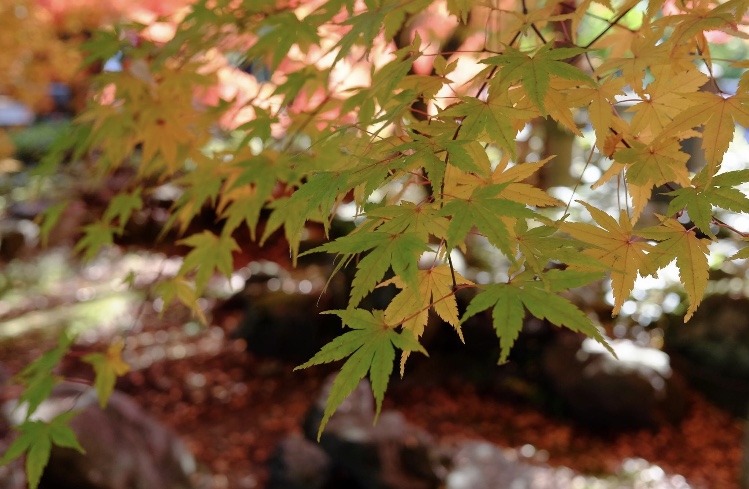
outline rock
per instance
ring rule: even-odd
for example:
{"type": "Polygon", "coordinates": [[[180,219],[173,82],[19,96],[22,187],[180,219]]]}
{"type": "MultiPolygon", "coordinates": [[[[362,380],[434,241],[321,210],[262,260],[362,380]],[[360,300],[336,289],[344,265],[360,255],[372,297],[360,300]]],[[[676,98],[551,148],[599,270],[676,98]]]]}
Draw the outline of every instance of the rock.
{"type": "Polygon", "coordinates": [[[749,403],[749,298],[736,298],[724,295],[711,295],[704,300],[692,319],[684,325],[679,317],[678,324],[668,326],[664,340],[665,348],[674,359],[674,367],[683,372],[692,384],[707,395],[713,401],[736,414],[743,416],[749,403]]]}
{"type": "Polygon", "coordinates": [[[309,440],[298,434],[292,434],[283,439],[277,447],[269,462],[269,479],[265,489],[319,489],[324,488],[330,477],[331,460],[322,448],[316,443],[309,440]]]}
{"type": "MultiPolygon", "coordinates": [[[[69,423],[86,453],[86,455],[70,449],[54,447],[40,485],[40,489],[126,489],[139,488],[192,489],[191,477],[196,469],[195,460],[179,438],[144,411],[133,399],[122,393],[114,392],[105,409],[100,409],[94,388],[71,383],[63,383],[56,387],[51,397],[42,403],[33,417],[37,419],[49,420],[61,413],[73,409],[82,411],[69,423]]],[[[20,409],[13,412],[14,402],[8,402],[3,408],[4,413],[10,414],[14,423],[22,422],[23,416],[20,409]]]]}
{"type": "Polygon", "coordinates": [[[7,219],[0,222],[0,260],[7,262],[22,256],[29,247],[35,245],[39,234],[39,228],[35,223],[29,220],[15,220],[7,219]]]}
{"type": "MultiPolygon", "coordinates": [[[[401,413],[386,410],[382,411],[374,426],[374,400],[368,380],[363,380],[350,396],[346,399],[329,421],[320,440],[320,446],[330,458],[333,477],[331,487],[345,487],[365,489],[426,489],[439,487],[444,469],[441,464],[440,451],[426,432],[408,423],[401,413]]],[[[328,394],[334,378],[330,377],[320,397],[311,410],[304,424],[305,435],[310,439],[315,440],[328,394]]]]}
{"type": "Polygon", "coordinates": [[[463,444],[457,450],[452,459],[452,468],[446,479],[446,489],[490,489],[501,488],[524,489],[559,489],[570,486],[569,482],[572,477],[571,471],[560,469],[555,470],[548,467],[538,467],[518,461],[517,456],[513,450],[505,451],[490,443],[478,441],[471,441],[463,444]]]}
{"type": "Polygon", "coordinates": [[[515,450],[504,450],[488,442],[476,441],[468,441],[458,447],[453,457],[453,466],[446,479],[445,489],[572,489],[576,488],[615,489],[686,489],[690,487],[682,476],[667,476],[661,468],[641,459],[626,459],[616,475],[604,478],[581,475],[566,467],[554,468],[543,465],[536,465],[520,460],[515,450]]]}
{"type": "Polygon", "coordinates": [[[629,427],[656,426],[664,422],[678,422],[682,417],[686,408],[684,381],[672,371],[668,355],[656,349],[639,346],[628,340],[617,340],[609,341],[620,359],[615,358],[597,342],[575,336],[566,336],[547,348],[543,356],[543,370],[550,387],[560,399],[571,415],[586,425],[602,427],[629,427]]]}

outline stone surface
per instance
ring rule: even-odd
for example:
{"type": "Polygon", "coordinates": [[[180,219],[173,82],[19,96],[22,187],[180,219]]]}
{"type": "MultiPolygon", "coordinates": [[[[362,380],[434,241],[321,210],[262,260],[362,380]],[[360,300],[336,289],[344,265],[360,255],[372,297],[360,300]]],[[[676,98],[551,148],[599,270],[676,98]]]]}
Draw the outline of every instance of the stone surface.
{"type": "MultiPolygon", "coordinates": [[[[384,410],[374,425],[374,401],[368,381],[364,380],[344,402],[330,420],[320,439],[320,446],[331,460],[332,474],[328,487],[345,487],[365,489],[427,489],[439,487],[444,469],[441,464],[440,453],[431,437],[425,432],[407,422],[400,412],[384,410]]],[[[315,440],[328,394],[334,378],[330,377],[319,398],[313,406],[304,424],[305,435],[310,439],[315,440]]]]}
{"type": "Polygon", "coordinates": [[[554,468],[543,465],[535,465],[520,459],[514,450],[504,450],[488,442],[476,441],[468,441],[458,447],[453,457],[453,467],[446,479],[445,489],[579,489],[686,489],[690,487],[681,476],[667,476],[661,468],[640,459],[629,459],[624,462],[617,474],[606,478],[598,478],[579,474],[566,467],[554,468]]]}
{"type": "MultiPolygon", "coordinates": [[[[128,396],[115,391],[105,409],[100,408],[93,388],[71,383],[64,383],[56,387],[51,397],[42,403],[34,415],[36,419],[49,420],[61,413],[73,409],[82,411],[69,423],[87,454],[69,449],[54,447],[40,485],[40,489],[193,489],[191,478],[196,469],[194,459],[185,446],[174,434],[150,416],[128,396]]],[[[2,410],[16,423],[22,420],[23,414],[20,409],[13,411],[13,405],[6,403],[2,410]]]]}
{"type": "Polygon", "coordinates": [[[711,295],[704,300],[691,320],[683,325],[681,318],[676,318],[666,331],[665,348],[673,356],[675,368],[683,372],[693,385],[704,392],[711,400],[739,415],[744,416],[749,404],[749,299],[741,297],[732,297],[724,295],[711,295]]]}
{"type": "Polygon", "coordinates": [[[642,347],[628,340],[617,340],[609,341],[619,358],[615,359],[603,346],[590,339],[584,339],[574,336],[567,336],[546,348],[543,358],[543,370],[550,386],[571,415],[587,425],[615,427],[625,427],[656,426],[662,422],[678,422],[685,412],[686,404],[683,379],[672,371],[668,355],[656,349],[642,347]]]}
{"type": "Polygon", "coordinates": [[[322,448],[316,443],[309,440],[298,434],[291,434],[281,441],[269,461],[269,479],[265,489],[321,489],[329,482],[331,475],[331,460],[322,448]]]}

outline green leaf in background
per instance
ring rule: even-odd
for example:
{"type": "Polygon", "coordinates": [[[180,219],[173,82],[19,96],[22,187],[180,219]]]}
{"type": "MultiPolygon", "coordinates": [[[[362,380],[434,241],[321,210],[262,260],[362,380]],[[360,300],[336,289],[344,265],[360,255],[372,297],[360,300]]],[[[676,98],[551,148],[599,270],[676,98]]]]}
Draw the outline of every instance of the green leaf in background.
{"type": "Polygon", "coordinates": [[[196,270],[195,280],[196,292],[200,293],[204,289],[216,269],[227,277],[231,276],[233,269],[233,252],[239,250],[239,246],[231,236],[218,236],[206,230],[201,233],[192,235],[179,241],[178,244],[187,245],[193,248],[186,256],[178,275],[183,275],[192,270],[196,270]]]}
{"type": "Polygon", "coordinates": [[[27,403],[26,412],[26,420],[30,417],[44,400],[48,398],[56,384],[60,381],[59,377],[53,374],[55,369],[67,352],[74,338],[63,331],[59,339],[57,347],[47,352],[27,366],[16,378],[21,383],[25,385],[25,389],[19,398],[19,405],[27,403]]]}
{"type": "Polygon", "coordinates": [[[143,207],[143,202],[141,196],[141,189],[139,188],[129,193],[122,193],[115,196],[109,204],[104,214],[104,220],[113,224],[116,219],[118,228],[118,233],[122,234],[126,224],[133,213],[143,207]]]}
{"type": "Polygon", "coordinates": [[[96,256],[103,247],[111,246],[114,242],[114,234],[117,229],[105,222],[101,221],[88,225],[83,228],[84,235],[79,239],[74,248],[74,252],[82,254],[84,261],[90,261],[96,256]]]}

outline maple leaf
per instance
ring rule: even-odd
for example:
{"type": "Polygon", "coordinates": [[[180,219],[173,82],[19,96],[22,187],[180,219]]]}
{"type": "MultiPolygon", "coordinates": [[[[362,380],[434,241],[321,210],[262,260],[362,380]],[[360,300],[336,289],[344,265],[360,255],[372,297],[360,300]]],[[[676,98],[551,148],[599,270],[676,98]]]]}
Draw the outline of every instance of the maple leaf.
{"type": "Polygon", "coordinates": [[[277,182],[277,175],[272,170],[272,162],[268,159],[260,156],[238,162],[227,177],[221,192],[217,210],[226,221],[223,232],[229,234],[243,222],[245,222],[250,231],[252,241],[256,239],[256,227],[259,220],[261,211],[272,195],[277,182]]]}
{"type": "Polygon", "coordinates": [[[409,330],[397,332],[383,320],[382,311],[368,311],[360,309],[342,310],[326,311],[325,314],[334,314],[340,317],[343,323],[353,330],[343,334],[326,345],[308,361],[294,369],[296,370],[332,362],[348,357],[332,385],[318,433],[319,440],[326,424],[334,412],[365,376],[369,373],[372,389],[376,402],[376,411],[378,416],[381,409],[383,397],[393,368],[396,348],[406,351],[417,351],[427,353],[409,330]]]}
{"type": "Polygon", "coordinates": [[[102,247],[111,246],[114,242],[114,233],[117,230],[107,223],[99,221],[83,227],[83,236],[79,239],[74,248],[74,253],[83,253],[83,258],[86,262],[92,260],[101,249],[102,247]]]}
{"type": "Polygon", "coordinates": [[[106,353],[93,353],[83,356],[82,360],[92,365],[96,374],[94,385],[96,389],[100,405],[103,409],[105,407],[114,389],[117,378],[125,374],[130,370],[130,366],[122,360],[121,354],[124,344],[122,340],[118,340],[108,347],[106,353]]]}
{"type": "Polygon", "coordinates": [[[26,387],[19,398],[19,404],[28,403],[26,411],[26,417],[27,419],[35,412],[38,407],[51,393],[55,385],[61,380],[59,376],[53,374],[54,371],[67,352],[73,341],[73,337],[63,331],[58,340],[58,345],[53,349],[47,352],[26,366],[17,377],[26,387]]]}
{"type": "Polygon", "coordinates": [[[642,100],[626,110],[635,113],[631,121],[631,130],[633,134],[644,133],[649,130],[651,134],[658,134],[680,113],[694,103],[688,95],[695,92],[708,81],[707,77],[695,68],[690,70],[672,74],[673,67],[665,65],[650,68],[655,78],[641,93],[642,100]]]}
{"type": "Polygon", "coordinates": [[[480,62],[501,67],[500,74],[493,79],[492,83],[499,85],[500,89],[506,90],[515,83],[521,83],[525,91],[538,110],[545,116],[548,112],[545,102],[551,76],[577,81],[587,84],[595,85],[594,81],[580,69],[560,60],[570,59],[583,53],[587,50],[580,48],[553,48],[553,43],[547,43],[535,52],[532,57],[515,49],[510,46],[506,46],[502,54],[485,59],[480,62]]]}
{"type": "Polygon", "coordinates": [[[324,251],[349,255],[372,250],[357,263],[357,270],[352,285],[349,306],[354,307],[360,303],[362,299],[368,295],[381,280],[391,266],[394,273],[403,279],[406,284],[417,290],[417,262],[422,253],[430,249],[417,233],[411,232],[399,234],[393,234],[377,231],[366,233],[360,232],[339,238],[302,254],[324,251]]]}
{"type": "MultiPolygon", "coordinates": [[[[393,299],[384,312],[384,318],[387,323],[393,325],[402,325],[404,329],[410,330],[417,339],[421,337],[428,322],[428,312],[431,307],[441,319],[452,326],[462,341],[464,341],[459,321],[457,304],[452,285],[472,285],[472,282],[450,268],[448,264],[442,264],[425,270],[418,270],[418,290],[413,290],[397,277],[382,283],[381,285],[393,284],[402,289],[393,299]]],[[[403,375],[405,364],[410,352],[403,352],[401,359],[401,375],[403,375]]]]}
{"type": "Polygon", "coordinates": [[[680,151],[681,147],[679,140],[675,138],[660,138],[648,145],[635,141],[631,142],[631,147],[619,150],[614,155],[615,161],[627,164],[626,170],[628,181],[636,185],[643,185],[658,186],[671,182],[675,182],[681,185],[689,185],[690,181],[686,163],[689,158],[688,154],[680,151]]]}
{"type": "Polygon", "coordinates": [[[745,127],[749,126],[749,95],[742,94],[726,97],[707,92],[698,92],[689,95],[694,105],[680,113],[666,126],[657,139],[665,139],[688,132],[699,126],[704,125],[702,136],[702,147],[705,151],[709,174],[715,174],[730,143],[734,136],[734,123],[737,122],[745,127]]]}
{"type": "Polygon", "coordinates": [[[274,209],[267,223],[260,241],[261,246],[271,234],[283,224],[285,235],[290,244],[293,262],[295,265],[299,248],[299,244],[305,224],[308,220],[315,220],[322,221],[327,232],[328,224],[328,217],[336,203],[349,188],[348,181],[350,172],[320,172],[310,176],[307,182],[289,197],[275,200],[268,207],[274,209]]]}
{"type": "Polygon", "coordinates": [[[103,218],[104,221],[111,222],[117,219],[118,227],[118,232],[122,235],[126,224],[132,214],[143,207],[143,202],[141,198],[141,189],[137,189],[130,193],[123,193],[116,195],[108,205],[103,218]]]}
{"type": "Polygon", "coordinates": [[[239,246],[231,236],[223,235],[219,237],[207,230],[201,233],[192,235],[177,242],[193,248],[185,257],[179,272],[180,277],[191,270],[196,270],[195,281],[197,291],[202,291],[205,287],[216,269],[228,278],[233,273],[233,252],[239,250],[239,246]]]}
{"type": "Polygon", "coordinates": [[[610,271],[615,304],[611,315],[617,315],[632,289],[639,270],[646,266],[647,252],[652,246],[648,243],[639,239],[639,235],[634,232],[631,221],[624,210],[620,212],[619,222],[604,212],[584,202],[578,201],[585,207],[600,227],[585,223],[562,222],[559,229],[564,232],[583,242],[588,243],[591,247],[582,251],[584,255],[589,256],[610,267],[610,271]]]}
{"type": "Polygon", "coordinates": [[[185,233],[192,220],[202,211],[205,204],[214,205],[221,188],[221,182],[219,168],[213,160],[201,154],[193,159],[194,169],[176,180],[182,191],[179,197],[173,205],[174,211],[163,228],[162,235],[173,227],[175,223],[179,223],[179,234],[185,233]]]}
{"type": "Polygon", "coordinates": [[[551,156],[537,162],[527,162],[514,165],[508,169],[509,158],[503,157],[496,166],[491,177],[491,182],[495,184],[502,184],[509,183],[496,196],[527,205],[543,207],[564,205],[563,202],[549,195],[542,190],[529,184],[522,182],[538,172],[541,168],[555,157],[551,156]]]}
{"type": "Polygon", "coordinates": [[[447,0],[447,8],[450,13],[451,14],[459,18],[463,24],[467,24],[469,13],[473,4],[471,0],[447,0]]]}
{"type": "Polygon", "coordinates": [[[500,217],[529,218],[541,218],[536,213],[522,204],[507,199],[497,198],[496,195],[503,191],[509,184],[500,184],[475,189],[469,199],[454,199],[445,204],[441,210],[442,215],[451,217],[447,235],[447,242],[452,249],[464,240],[468,232],[475,226],[492,244],[498,248],[510,259],[514,259],[514,254],[510,244],[510,235],[507,227],[500,217]]]}
{"type": "Polygon", "coordinates": [[[207,320],[198,301],[198,295],[194,287],[186,280],[182,277],[178,276],[161,282],[156,285],[155,292],[164,300],[164,308],[161,313],[167,308],[175,298],[177,299],[190,309],[190,311],[198,317],[203,324],[207,323],[207,320]]]}
{"type": "Polygon", "coordinates": [[[271,69],[275,70],[295,44],[301,51],[306,53],[312,45],[316,45],[320,40],[316,26],[297,18],[296,13],[289,11],[281,11],[275,15],[266,17],[264,21],[258,24],[257,29],[260,35],[246,55],[250,58],[267,59],[265,53],[270,53],[271,69]],[[284,36],[282,32],[294,32],[295,36],[284,36]]]}
{"type": "Polygon", "coordinates": [[[63,201],[47,208],[40,217],[41,223],[39,231],[42,247],[46,247],[47,246],[50,234],[55,227],[59,223],[64,212],[69,205],[69,202],[63,201]]]}
{"type": "Polygon", "coordinates": [[[26,453],[26,472],[30,489],[36,489],[40,483],[41,477],[49,460],[53,444],[65,448],[73,449],[81,453],[85,453],[71,428],[67,425],[71,418],[79,413],[73,411],[67,411],[58,415],[49,422],[27,420],[16,428],[21,432],[0,459],[0,465],[6,464],[26,453]]]}
{"type": "MultiPolygon", "coordinates": [[[[520,281],[507,284],[496,284],[488,285],[471,300],[461,320],[461,324],[481,311],[491,308],[493,324],[500,342],[501,351],[499,362],[501,364],[506,362],[512,347],[523,327],[526,309],[538,319],[545,319],[558,326],[566,327],[574,331],[582,332],[598,341],[613,353],[610,347],[588,316],[568,300],[551,291],[539,287],[537,281],[520,281]]],[[[576,275],[574,283],[580,283],[580,278],[576,275]]],[[[586,276],[585,280],[591,277],[586,276]]]]}
{"type": "Polygon", "coordinates": [[[551,89],[546,92],[544,103],[549,116],[550,116],[564,127],[576,135],[582,137],[582,133],[576,123],[564,90],[568,84],[558,82],[559,78],[552,78],[550,82],[551,89]]]}
{"type": "Polygon", "coordinates": [[[521,129],[524,123],[536,115],[534,111],[518,108],[509,98],[506,91],[490,89],[489,96],[486,101],[470,97],[462,98],[460,103],[451,106],[440,113],[440,118],[453,117],[463,118],[461,125],[461,137],[465,139],[485,140],[495,143],[503,150],[508,152],[513,159],[517,157],[517,149],[515,139],[518,129],[518,123],[521,129]]]}
{"type": "MultiPolygon", "coordinates": [[[[716,2],[699,1],[694,3],[682,13],[663,16],[654,22],[654,25],[663,25],[675,28],[670,36],[673,44],[678,45],[697,36],[701,37],[704,45],[704,31],[722,30],[743,37],[747,35],[738,32],[736,22],[741,20],[741,15],[731,11],[739,2],[727,2],[720,4],[716,2]]],[[[746,11],[746,6],[741,2],[744,7],[739,7],[741,11],[746,11]]]]}
{"type": "Polygon", "coordinates": [[[661,42],[663,38],[663,29],[654,27],[645,20],[638,30],[628,46],[632,55],[623,58],[613,57],[603,60],[602,64],[596,69],[597,73],[607,73],[621,71],[623,79],[637,94],[642,91],[644,78],[649,68],[670,64],[674,64],[668,44],[661,42]]]}
{"type": "Polygon", "coordinates": [[[689,217],[700,230],[713,239],[717,239],[710,229],[710,225],[713,220],[712,212],[713,206],[737,212],[749,212],[749,200],[743,192],[733,186],[743,184],[749,177],[749,170],[742,170],[723,173],[715,176],[710,181],[707,171],[703,170],[692,179],[692,185],[667,193],[675,198],[669,204],[667,215],[672,216],[683,209],[687,210],[689,217]]]}
{"type": "Polygon", "coordinates": [[[386,206],[373,209],[367,211],[368,218],[382,218],[382,223],[377,227],[377,231],[392,234],[410,232],[414,233],[426,242],[431,234],[441,239],[446,236],[449,222],[445,217],[440,215],[440,210],[437,204],[414,204],[410,202],[404,202],[399,205],[386,206]]]}
{"type": "Polygon", "coordinates": [[[596,134],[596,143],[599,148],[603,150],[604,141],[609,137],[612,123],[614,117],[615,111],[613,107],[616,102],[616,97],[623,94],[622,90],[625,83],[624,78],[620,77],[616,78],[609,77],[596,86],[581,86],[568,95],[568,102],[571,107],[579,107],[587,105],[588,116],[596,134]]]}
{"type": "Polygon", "coordinates": [[[667,266],[675,257],[681,281],[684,286],[690,301],[684,320],[685,323],[692,317],[702,299],[707,285],[709,273],[708,254],[709,239],[697,238],[694,229],[687,229],[675,219],[669,218],[663,221],[660,226],[647,228],[640,231],[640,236],[660,241],[650,251],[648,258],[652,265],[652,270],[667,266]]]}

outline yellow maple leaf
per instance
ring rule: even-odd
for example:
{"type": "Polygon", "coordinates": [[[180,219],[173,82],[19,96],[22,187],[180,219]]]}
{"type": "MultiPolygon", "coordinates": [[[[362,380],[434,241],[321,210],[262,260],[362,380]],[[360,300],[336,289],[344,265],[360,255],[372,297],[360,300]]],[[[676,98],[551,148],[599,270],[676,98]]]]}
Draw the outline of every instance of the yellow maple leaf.
{"type": "Polygon", "coordinates": [[[689,98],[695,104],[676,116],[663,130],[657,139],[665,139],[692,133],[694,128],[704,125],[702,137],[702,147],[705,151],[709,175],[714,175],[720,166],[722,159],[734,137],[734,121],[745,127],[749,126],[749,94],[739,94],[725,98],[716,94],[706,92],[690,93],[689,98]]]}
{"type": "MultiPolygon", "coordinates": [[[[431,268],[418,271],[418,291],[408,287],[400,278],[396,277],[380,285],[393,284],[402,289],[395,297],[383,314],[386,322],[391,325],[401,324],[403,328],[411,330],[415,337],[420,337],[423,333],[428,320],[428,312],[430,308],[443,320],[454,327],[461,340],[463,339],[455,296],[453,289],[453,272],[448,264],[441,264],[431,268]]],[[[472,285],[473,283],[455,271],[455,285],[472,285]]],[[[401,360],[401,374],[402,374],[409,352],[403,352],[401,360]]]]}
{"type": "Polygon", "coordinates": [[[590,244],[591,248],[583,250],[584,254],[609,267],[614,295],[614,307],[611,315],[618,314],[622,305],[633,288],[638,272],[646,267],[647,251],[652,248],[651,244],[641,239],[634,231],[632,227],[632,222],[623,209],[620,213],[619,222],[603,211],[595,208],[584,202],[579,201],[588,211],[599,226],[585,223],[577,223],[563,222],[560,227],[562,231],[583,242],[590,244]]]}
{"type": "Polygon", "coordinates": [[[644,229],[639,233],[644,237],[661,241],[651,250],[648,256],[649,267],[654,271],[667,265],[675,258],[681,280],[689,298],[690,303],[684,319],[686,323],[695,312],[703,297],[709,279],[708,246],[711,240],[697,237],[694,229],[687,229],[675,219],[669,218],[662,221],[661,225],[644,229]]]}
{"type": "Polygon", "coordinates": [[[101,407],[105,407],[107,402],[113,391],[117,378],[125,374],[130,370],[130,366],[122,360],[122,351],[125,343],[120,339],[115,342],[108,347],[105,353],[94,353],[83,356],[82,360],[92,365],[96,374],[95,382],[94,383],[101,407]]]}
{"type": "Polygon", "coordinates": [[[635,113],[631,122],[631,129],[633,133],[641,135],[647,131],[651,134],[657,134],[679,114],[694,103],[687,95],[696,92],[708,81],[708,77],[694,67],[690,70],[677,73],[673,73],[673,68],[667,65],[662,65],[651,68],[655,80],[644,89],[642,101],[627,109],[627,111],[635,113]]]}
{"type": "Polygon", "coordinates": [[[596,143],[599,148],[603,149],[605,141],[611,134],[611,128],[615,112],[613,106],[616,102],[616,97],[623,94],[622,90],[625,82],[621,76],[617,78],[607,78],[598,87],[586,86],[581,86],[569,95],[568,101],[571,106],[578,107],[588,105],[588,115],[596,135],[596,143]]]}
{"type": "Polygon", "coordinates": [[[527,183],[522,183],[522,181],[528,179],[536,173],[555,156],[550,156],[538,162],[530,162],[520,163],[508,168],[509,164],[509,156],[505,155],[496,166],[491,177],[491,183],[496,184],[511,183],[496,196],[498,197],[529,205],[543,207],[564,205],[563,202],[549,195],[542,190],[527,183]]]}

